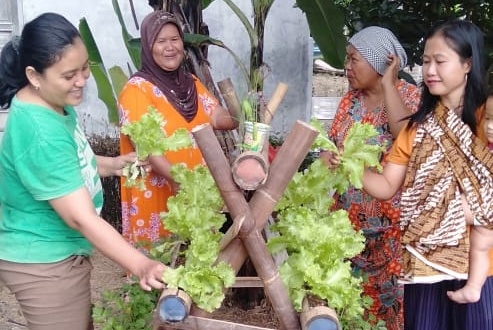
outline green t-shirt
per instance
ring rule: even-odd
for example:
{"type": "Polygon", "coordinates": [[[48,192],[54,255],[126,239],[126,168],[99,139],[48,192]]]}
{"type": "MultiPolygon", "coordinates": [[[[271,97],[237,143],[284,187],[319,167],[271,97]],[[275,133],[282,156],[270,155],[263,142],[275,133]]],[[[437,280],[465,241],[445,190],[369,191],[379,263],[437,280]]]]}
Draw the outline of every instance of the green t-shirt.
{"type": "Polygon", "coordinates": [[[78,124],[76,114],[72,107],[66,107],[64,116],[41,106],[25,103],[14,97],[10,109],[5,131],[0,148],[0,201],[1,207],[0,230],[0,259],[13,262],[30,263],[43,263],[60,261],[72,255],[91,255],[93,247],[81,233],[69,227],[52,208],[48,201],[68,194],[86,185],[95,207],[99,212],[103,202],[101,182],[97,172],[96,160],[88,142],[78,124]]]}

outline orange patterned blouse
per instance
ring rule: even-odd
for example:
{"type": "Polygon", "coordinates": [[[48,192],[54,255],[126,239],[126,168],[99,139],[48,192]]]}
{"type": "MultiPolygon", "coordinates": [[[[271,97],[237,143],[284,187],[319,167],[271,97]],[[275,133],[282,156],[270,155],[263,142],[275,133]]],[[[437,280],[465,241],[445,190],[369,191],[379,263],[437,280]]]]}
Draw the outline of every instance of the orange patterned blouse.
{"type": "MultiPolygon", "coordinates": [[[[162,224],[160,218],[160,213],[167,210],[167,199],[174,194],[171,185],[164,177],[150,172],[146,180],[146,190],[142,191],[135,187],[128,188],[124,186],[126,180],[123,176],[121,180],[122,234],[126,240],[144,252],[148,251],[152,243],[169,235],[169,233],[162,224]]],[[[137,121],[147,110],[149,106],[153,106],[156,110],[162,114],[166,122],[164,128],[168,136],[172,134],[179,128],[185,128],[190,132],[194,127],[206,123],[210,123],[210,117],[212,112],[218,104],[217,100],[196,77],[194,77],[197,90],[198,102],[198,111],[192,122],[187,122],[182,116],[168,101],[164,95],[155,85],[140,77],[133,77],[127,82],[119,96],[118,103],[120,122],[120,126],[128,122],[137,121]]],[[[163,154],[171,164],[183,163],[189,168],[193,168],[198,165],[205,165],[202,154],[194,141],[191,147],[163,154]]],[[[124,154],[134,150],[131,142],[127,135],[120,134],[120,153],[124,154]]]]}

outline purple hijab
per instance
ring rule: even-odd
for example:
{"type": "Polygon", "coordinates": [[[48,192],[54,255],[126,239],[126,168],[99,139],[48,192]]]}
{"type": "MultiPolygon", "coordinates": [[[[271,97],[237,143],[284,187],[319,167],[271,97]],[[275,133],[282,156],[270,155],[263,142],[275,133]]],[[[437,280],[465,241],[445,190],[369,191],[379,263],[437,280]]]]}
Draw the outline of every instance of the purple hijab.
{"type": "Polygon", "coordinates": [[[163,27],[167,24],[173,24],[178,28],[182,41],[184,40],[183,32],[180,24],[173,14],[163,11],[154,11],[145,17],[141,25],[141,69],[134,74],[134,76],[142,77],[155,85],[165,95],[168,100],[181,115],[189,122],[195,117],[198,108],[197,101],[197,91],[195,85],[193,76],[184,69],[183,65],[173,71],[168,71],[163,69],[153,60],[152,49],[157,36],[163,27]]]}

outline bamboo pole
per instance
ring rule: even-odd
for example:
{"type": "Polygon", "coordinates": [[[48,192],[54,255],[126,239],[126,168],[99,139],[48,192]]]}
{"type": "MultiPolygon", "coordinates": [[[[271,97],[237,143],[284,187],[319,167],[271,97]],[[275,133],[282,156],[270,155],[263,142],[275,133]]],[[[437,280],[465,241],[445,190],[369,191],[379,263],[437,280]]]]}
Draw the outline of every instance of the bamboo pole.
{"type": "Polygon", "coordinates": [[[244,197],[243,193],[235,184],[231,175],[223,175],[230,170],[228,161],[222,152],[216,139],[210,138],[214,135],[211,126],[207,124],[196,127],[191,131],[200,149],[211,173],[214,178],[225,203],[233,219],[238,219],[244,216],[243,225],[240,227],[239,236],[259,276],[262,280],[264,284],[264,289],[272,304],[274,310],[279,319],[280,323],[282,329],[291,330],[299,330],[300,328],[298,316],[293,306],[285,286],[281,279],[277,268],[271,256],[266,247],[264,239],[257,229],[249,206],[244,197]]]}
{"type": "Polygon", "coordinates": [[[298,170],[305,157],[319,133],[317,129],[302,121],[297,121],[291,132],[289,133],[284,142],[278,151],[275,158],[270,166],[269,175],[264,185],[259,188],[252,197],[249,203],[256,221],[256,228],[263,228],[267,222],[269,216],[278,202],[292,178],[298,170]]]}
{"type": "MultiPolygon", "coordinates": [[[[275,206],[281,197],[285,189],[298,169],[318,134],[318,130],[303,122],[297,121],[293,129],[288,135],[279,150],[270,167],[269,175],[265,183],[255,192],[250,200],[249,205],[256,223],[254,224],[258,230],[264,227],[275,206]]],[[[242,244],[239,244],[233,239],[227,247],[220,251],[219,260],[229,260],[234,259],[236,273],[247,258],[247,252],[242,244]]]]}
{"type": "Polygon", "coordinates": [[[287,92],[288,86],[287,84],[280,82],[276,87],[276,88],[269,101],[265,110],[264,118],[263,123],[268,124],[270,124],[275,112],[276,112],[279,105],[287,92]]]}

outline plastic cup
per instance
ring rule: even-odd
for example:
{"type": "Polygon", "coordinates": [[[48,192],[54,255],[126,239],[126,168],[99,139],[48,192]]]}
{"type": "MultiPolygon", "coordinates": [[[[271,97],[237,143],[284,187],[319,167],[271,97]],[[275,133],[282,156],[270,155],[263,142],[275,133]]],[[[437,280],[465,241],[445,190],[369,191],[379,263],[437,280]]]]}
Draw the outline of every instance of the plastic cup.
{"type": "Polygon", "coordinates": [[[244,128],[245,130],[243,142],[243,150],[262,152],[263,146],[264,148],[265,143],[269,138],[270,130],[270,126],[264,123],[252,122],[246,121],[248,122],[244,122],[244,128]]]}

